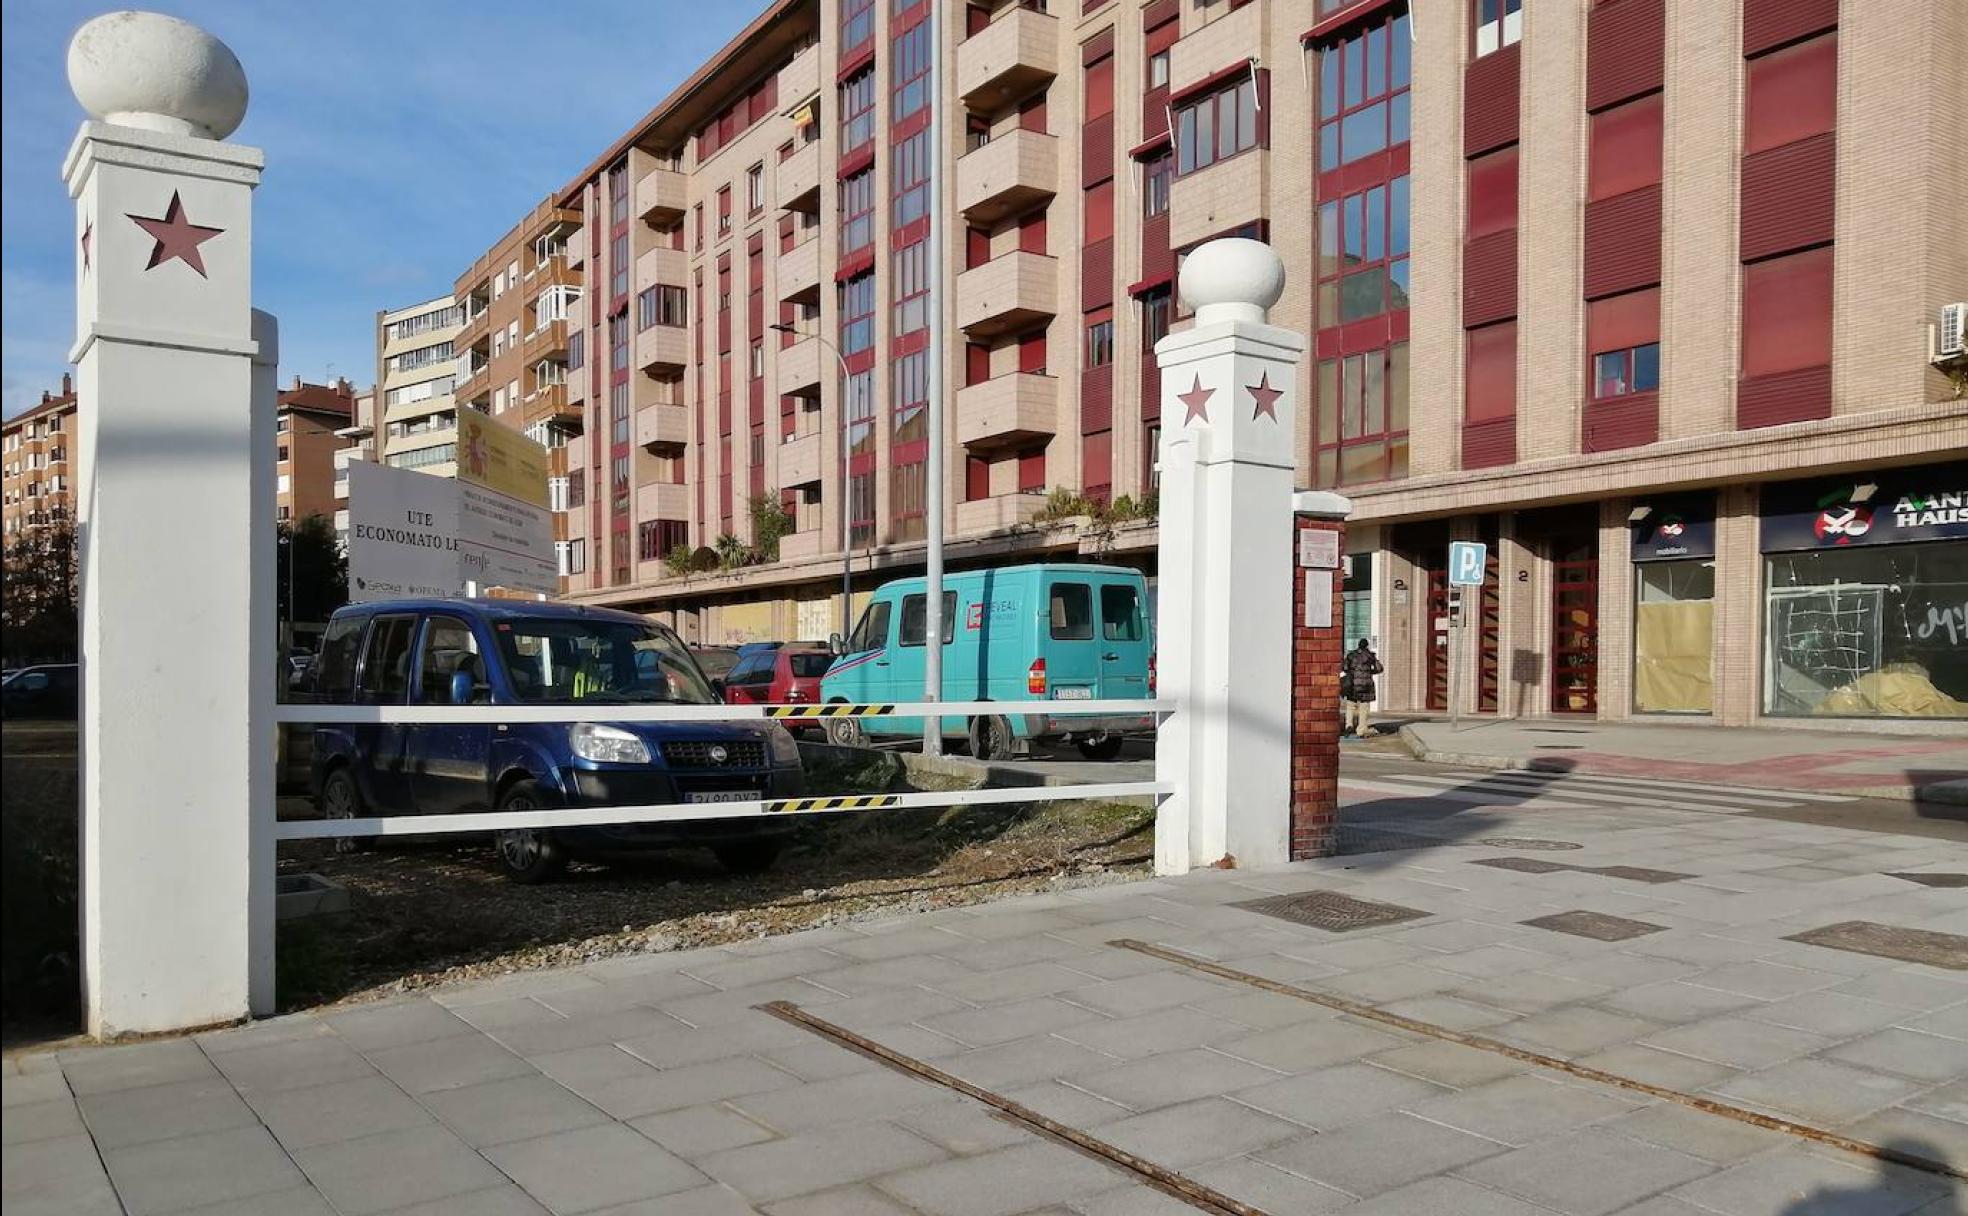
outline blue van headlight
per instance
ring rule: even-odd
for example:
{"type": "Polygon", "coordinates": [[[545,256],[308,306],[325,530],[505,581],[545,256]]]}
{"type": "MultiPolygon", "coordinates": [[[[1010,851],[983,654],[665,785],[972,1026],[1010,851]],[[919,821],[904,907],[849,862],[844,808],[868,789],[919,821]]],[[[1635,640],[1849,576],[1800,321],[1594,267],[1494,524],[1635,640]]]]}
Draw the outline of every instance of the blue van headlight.
{"type": "Polygon", "coordinates": [[[578,758],[601,763],[647,764],[651,762],[651,754],[643,740],[631,732],[616,727],[600,724],[581,722],[570,726],[569,738],[572,751],[578,758]]]}
{"type": "Polygon", "coordinates": [[[769,753],[774,766],[801,766],[801,760],[798,744],[789,731],[775,722],[767,726],[766,734],[769,753]]]}

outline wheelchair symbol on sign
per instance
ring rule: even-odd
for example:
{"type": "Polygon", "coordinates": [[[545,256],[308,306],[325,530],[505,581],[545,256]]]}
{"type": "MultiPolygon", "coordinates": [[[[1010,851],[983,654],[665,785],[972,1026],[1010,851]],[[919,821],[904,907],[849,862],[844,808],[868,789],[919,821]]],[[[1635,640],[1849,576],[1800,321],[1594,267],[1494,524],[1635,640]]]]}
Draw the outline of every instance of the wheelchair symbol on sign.
{"type": "Polygon", "coordinates": [[[1449,583],[1453,586],[1481,586],[1486,580],[1487,546],[1480,542],[1455,541],[1450,544],[1448,569],[1449,583]]]}

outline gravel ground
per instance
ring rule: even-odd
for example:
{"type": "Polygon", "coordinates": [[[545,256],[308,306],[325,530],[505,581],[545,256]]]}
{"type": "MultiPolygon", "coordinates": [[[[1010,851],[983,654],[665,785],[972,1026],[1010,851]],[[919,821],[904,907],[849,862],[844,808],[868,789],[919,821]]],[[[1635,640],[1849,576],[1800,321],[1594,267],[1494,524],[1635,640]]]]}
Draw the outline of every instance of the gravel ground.
{"type": "MultiPolygon", "coordinates": [[[[960,807],[812,817],[770,871],[749,877],[727,873],[702,849],[680,849],[612,866],[575,864],[562,882],[529,887],[511,883],[496,870],[488,841],[464,837],[343,856],[313,841],[282,846],[282,873],[316,872],[349,888],[352,908],[343,914],[282,923],[279,932],[280,1001],[284,1008],[363,1000],[469,978],[633,954],[719,944],[854,920],[980,902],[1009,894],[1134,880],[1151,872],[1153,811],[1138,804],[1058,802],[1009,807],[960,807]]],[[[900,766],[891,761],[877,770],[821,777],[814,792],[900,788],[900,766]]],[[[289,801],[282,818],[304,808],[289,801]]]]}

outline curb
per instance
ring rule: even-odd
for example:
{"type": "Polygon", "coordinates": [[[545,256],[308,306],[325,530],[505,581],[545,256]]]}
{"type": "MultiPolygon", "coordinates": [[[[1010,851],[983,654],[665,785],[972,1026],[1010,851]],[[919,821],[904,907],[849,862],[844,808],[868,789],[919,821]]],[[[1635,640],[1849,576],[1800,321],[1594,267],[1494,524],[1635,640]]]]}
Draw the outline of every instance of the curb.
{"type": "MultiPolygon", "coordinates": [[[[1431,749],[1411,726],[1402,726],[1398,737],[1411,756],[1421,762],[1487,770],[1541,772],[1568,771],[1556,760],[1545,763],[1520,757],[1505,757],[1431,749]]],[[[1948,780],[1918,786],[1899,784],[1842,788],[1834,791],[1812,788],[1801,792],[1833,792],[1864,798],[1916,801],[1968,807],[1968,780],[1948,780]]]]}

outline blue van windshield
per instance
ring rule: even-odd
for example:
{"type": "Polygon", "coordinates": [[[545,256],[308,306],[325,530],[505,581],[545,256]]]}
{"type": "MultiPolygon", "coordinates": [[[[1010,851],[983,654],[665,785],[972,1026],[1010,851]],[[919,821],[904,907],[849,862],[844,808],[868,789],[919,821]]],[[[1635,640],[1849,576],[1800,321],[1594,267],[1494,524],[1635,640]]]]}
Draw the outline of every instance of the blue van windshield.
{"type": "Polygon", "coordinates": [[[621,704],[659,702],[712,705],[717,698],[675,635],[652,626],[623,621],[546,618],[524,618],[498,621],[494,625],[515,697],[523,703],[595,702],[621,704]]]}

